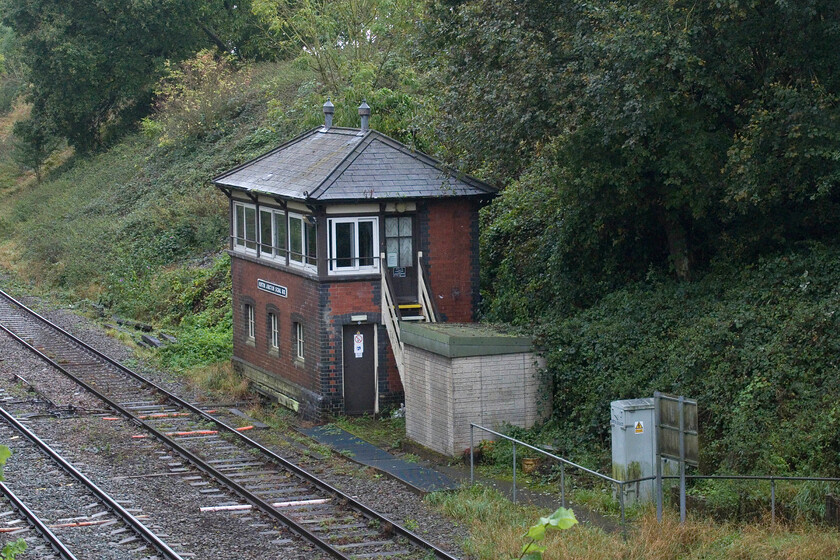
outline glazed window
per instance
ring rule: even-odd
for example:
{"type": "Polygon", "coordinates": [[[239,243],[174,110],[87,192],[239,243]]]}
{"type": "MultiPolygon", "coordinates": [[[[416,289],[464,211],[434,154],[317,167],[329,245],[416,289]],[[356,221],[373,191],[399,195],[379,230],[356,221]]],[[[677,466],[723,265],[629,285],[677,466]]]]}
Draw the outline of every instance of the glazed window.
{"type": "Polygon", "coordinates": [[[262,257],[272,258],[276,258],[285,260],[287,252],[287,221],[285,212],[268,209],[261,209],[260,214],[260,253],[262,257]]]}
{"type": "Polygon", "coordinates": [[[412,217],[387,217],[385,220],[385,229],[386,259],[388,268],[399,267],[410,267],[414,265],[413,260],[412,221],[412,217]]]}
{"type": "Polygon", "coordinates": [[[234,204],[234,248],[238,250],[252,251],[256,251],[257,241],[256,207],[253,205],[236,202],[234,204]]]}
{"type": "Polygon", "coordinates": [[[379,269],[376,254],[378,247],[378,217],[358,217],[356,218],[334,218],[329,220],[329,270],[331,274],[375,272],[379,269]]]}
{"type": "Polygon", "coordinates": [[[304,329],[303,324],[299,322],[295,322],[293,326],[294,326],[294,356],[299,360],[304,360],[304,351],[305,347],[304,338],[304,329]]]}
{"type": "Polygon", "coordinates": [[[277,315],[274,313],[269,313],[269,341],[271,350],[277,351],[279,347],[279,331],[277,315]]]}
{"type": "Polygon", "coordinates": [[[317,239],[316,227],[311,216],[306,216],[290,213],[288,225],[289,239],[289,258],[290,264],[314,268],[318,265],[316,261],[317,253],[316,245],[317,239]]]}
{"type": "Polygon", "coordinates": [[[255,313],[254,306],[247,304],[245,306],[245,316],[247,337],[251,340],[255,339],[255,313]]]}

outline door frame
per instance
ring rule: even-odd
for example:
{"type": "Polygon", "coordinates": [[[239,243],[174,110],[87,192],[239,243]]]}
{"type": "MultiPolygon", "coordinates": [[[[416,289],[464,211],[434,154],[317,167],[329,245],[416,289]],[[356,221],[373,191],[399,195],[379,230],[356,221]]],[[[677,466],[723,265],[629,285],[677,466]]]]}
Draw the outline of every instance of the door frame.
{"type": "Polygon", "coordinates": [[[374,414],[379,414],[379,369],[378,322],[360,321],[341,324],[342,367],[341,371],[342,377],[342,400],[344,403],[345,397],[345,389],[346,385],[345,380],[346,364],[347,362],[344,353],[344,329],[364,325],[373,325],[373,331],[374,385],[374,414]]]}

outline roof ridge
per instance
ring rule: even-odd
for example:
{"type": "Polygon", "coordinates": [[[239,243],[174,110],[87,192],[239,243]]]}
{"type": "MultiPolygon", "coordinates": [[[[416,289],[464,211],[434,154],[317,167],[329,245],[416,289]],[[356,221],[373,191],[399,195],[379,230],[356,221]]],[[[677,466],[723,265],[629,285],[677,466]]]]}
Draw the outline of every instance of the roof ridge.
{"type": "Polygon", "coordinates": [[[347,168],[371,143],[374,131],[368,129],[364,134],[360,142],[339,162],[334,167],[325,177],[323,181],[309,194],[309,198],[316,198],[316,192],[318,196],[323,195],[335,182],[347,168]],[[341,173],[337,173],[340,168],[341,173]]]}

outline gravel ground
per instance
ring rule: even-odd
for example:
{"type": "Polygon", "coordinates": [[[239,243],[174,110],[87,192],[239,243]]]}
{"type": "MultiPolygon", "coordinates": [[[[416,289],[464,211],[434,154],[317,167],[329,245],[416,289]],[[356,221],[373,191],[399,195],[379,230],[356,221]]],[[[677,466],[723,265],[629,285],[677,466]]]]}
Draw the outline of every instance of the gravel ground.
{"type": "MultiPolygon", "coordinates": [[[[425,504],[422,499],[402,484],[334,454],[323,452],[323,448],[312,446],[298,434],[273,430],[256,430],[248,434],[288,459],[298,463],[339,489],[398,522],[408,526],[425,539],[457,556],[463,556],[461,544],[467,536],[467,531],[425,504]]],[[[121,479],[134,469],[164,470],[160,456],[162,450],[127,444],[116,423],[104,423],[98,418],[89,418],[77,424],[63,420],[57,424],[78,427],[58,431],[68,449],[74,449],[74,458],[98,469],[111,469],[102,479],[103,486],[125,495],[143,507],[154,510],[177,496],[169,506],[177,509],[189,487],[174,476],[121,479]],[[150,486],[153,482],[161,487],[150,486]]],[[[158,371],[138,360],[131,349],[118,340],[109,336],[97,322],[77,314],[74,310],[62,309],[35,299],[22,299],[25,303],[58,325],[107,355],[127,365],[158,384],[192,401],[201,401],[204,396],[191,389],[174,375],[158,371]]],[[[33,358],[7,338],[0,337],[0,383],[12,386],[9,390],[22,391],[21,384],[9,382],[12,370],[43,391],[57,404],[72,404],[94,410],[103,406],[83,394],[69,381],[60,381],[61,376],[33,358]]],[[[199,526],[182,515],[160,521],[172,539],[185,545],[198,546],[209,537],[231,531],[231,514],[204,515],[199,526]]],[[[218,542],[214,551],[219,558],[265,558],[265,555],[249,556],[247,551],[237,550],[233,544],[218,542]]],[[[278,557],[289,558],[318,556],[291,556],[284,553],[278,557]]],[[[198,554],[198,558],[215,556],[198,554]]]]}

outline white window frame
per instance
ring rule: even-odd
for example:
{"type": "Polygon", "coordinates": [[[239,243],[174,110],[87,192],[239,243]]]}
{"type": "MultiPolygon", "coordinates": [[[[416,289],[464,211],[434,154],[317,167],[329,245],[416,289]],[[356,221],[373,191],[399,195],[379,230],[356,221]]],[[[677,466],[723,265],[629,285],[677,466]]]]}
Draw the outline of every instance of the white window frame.
{"type": "Polygon", "coordinates": [[[255,307],[250,304],[245,304],[246,330],[247,338],[251,341],[255,341],[255,307]]]}
{"type": "Polygon", "coordinates": [[[289,231],[287,219],[285,211],[261,206],[260,211],[259,236],[260,256],[264,258],[285,262],[288,251],[289,239],[289,231]],[[285,229],[286,233],[282,248],[276,244],[277,226],[278,219],[287,225],[285,229]],[[263,224],[262,222],[264,214],[268,214],[271,220],[270,229],[270,238],[266,244],[263,239],[263,224]],[[270,252],[265,250],[266,245],[271,248],[270,252]]]}
{"type": "Polygon", "coordinates": [[[305,350],[304,327],[302,322],[294,322],[294,329],[295,334],[294,341],[294,355],[297,360],[303,361],[304,359],[305,350]]]}
{"type": "Polygon", "coordinates": [[[260,235],[259,228],[259,219],[256,206],[257,205],[236,201],[233,204],[233,245],[235,251],[256,254],[260,235]],[[252,241],[247,238],[248,229],[247,210],[252,210],[254,213],[254,228],[255,236],[252,241]],[[240,238],[238,234],[239,230],[239,208],[243,208],[243,237],[240,238]],[[253,243],[253,248],[248,247],[248,243],[253,243]]]}
{"type": "Polygon", "coordinates": [[[328,255],[328,274],[335,275],[379,273],[379,221],[377,216],[358,216],[356,217],[345,217],[329,218],[328,223],[329,232],[328,255]],[[348,266],[339,266],[337,258],[337,244],[336,225],[354,223],[354,254],[351,258],[352,264],[348,266]],[[368,222],[372,224],[372,265],[360,266],[359,247],[359,223],[368,222]]]}
{"type": "Polygon", "coordinates": [[[311,234],[309,233],[308,224],[309,215],[288,212],[287,235],[287,247],[289,258],[288,263],[292,266],[313,270],[317,270],[317,247],[314,255],[309,255],[307,251],[310,241],[317,244],[317,226],[311,228],[311,234]],[[300,221],[301,233],[301,251],[294,250],[292,246],[292,221],[300,221]],[[316,239],[310,239],[311,235],[315,235],[316,239]],[[309,262],[310,258],[313,262],[309,262]]]}
{"type": "Polygon", "coordinates": [[[279,324],[277,314],[272,311],[269,315],[269,326],[270,336],[269,341],[271,349],[276,351],[279,350],[279,324]]]}

